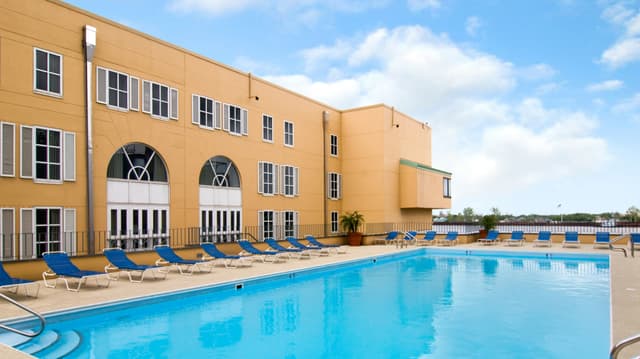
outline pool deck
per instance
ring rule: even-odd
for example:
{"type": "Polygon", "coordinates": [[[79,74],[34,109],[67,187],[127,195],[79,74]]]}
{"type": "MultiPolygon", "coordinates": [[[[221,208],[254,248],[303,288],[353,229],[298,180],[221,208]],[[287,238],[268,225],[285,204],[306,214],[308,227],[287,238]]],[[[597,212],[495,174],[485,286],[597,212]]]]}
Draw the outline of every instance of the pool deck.
{"type": "MultiPolygon", "coordinates": [[[[79,292],[70,292],[64,289],[64,284],[60,283],[56,289],[44,287],[42,282],[38,298],[31,298],[20,295],[8,294],[20,302],[41,313],[47,313],[108,302],[118,301],[160,293],[225,283],[233,283],[271,274],[301,270],[308,268],[413,250],[415,246],[400,248],[390,245],[370,245],[372,246],[348,247],[346,254],[333,255],[326,257],[316,257],[306,260],[291,259],[284,263],[268,263],[254,262],[252,267],[242,268],[233,268],[215,267],[211,273],[197,273],[192,276],[185,276],[172,271],[165,280],[155,280],[150,276],[145,276],[145,281],[141,283],[130,283],[124,275],[119,281],[112,281],[109,288],[98,288],[91,282],[79,292]]],[[[614,252],[604,249],[593,249],[591,245],[585,244],[580,248],[562,248],[560,244],[554,243],[553,247],[535,247],[528,243],[521,247],[507,246],[500,244],[492,246],[485,246],[474,243],[448,247],[416,247],[418,248],[451,249],[468,249],[492,251],[598,254],[610,254],[612,334],[612,343],[616,343],[625,338],[640,333],[640,258],[626,258],[619,252],[614,252]]],[[[25,312],[3,301],[0,305],[0,320],[23,316],[25,312]]],[[[0,345],[0,357],[9,359],[31,357],[0,345]]],[[[629,358],[634,354],[640,353],[640,345],[623,350],[619,358],[629,358]]]]}

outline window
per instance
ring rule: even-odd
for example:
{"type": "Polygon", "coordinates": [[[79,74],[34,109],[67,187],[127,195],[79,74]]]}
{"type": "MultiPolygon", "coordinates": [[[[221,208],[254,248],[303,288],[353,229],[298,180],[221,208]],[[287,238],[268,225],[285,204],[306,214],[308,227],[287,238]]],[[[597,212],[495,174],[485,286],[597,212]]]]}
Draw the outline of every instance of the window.
{"type": "Polygon", "coordinates": [[[273,142],[273,119],[272,117],[267,115],[263,115],[263,122],[262,120],[263,128],[263,133],[262,137],[264,141],[269,142],[273,142]]]}
{"type": "Polygon", "coordinates": [[[330,155],[333,156],[338,156],[338,137],[335,135],[330,135],[330,155]]]}
{"type": "Polygon", "coordinates": [[[59,208],[35,208],[35,238],[36,256],[41,257],[43,252],[52,251],[57,251],[62,250],[61,245],[62,220],[61,209],[59,208]]]}
{"type": "Polygon", "coordinates": [[[232,134],[241,135],[248,135],[248,111],[239,107],[232,105],[228,104],[224,104],[223,129],[227,131],[232,134]]]}
{"type": "Polygon", "coordinates": [[[15,125],[12,123],[0,122],[0,175],[3,176],[13,177],[15,174],[14,164],[15,152],[15,125]]]}
{"type": "Polygon", "coordinates": [[[338,219],[338,215],[339,215],[337,211],[332,211],[331,214],[331,233],[337,233],[338,231],[338,223],[339,225],[338,219]]]}
{"type": "Polygon", "coordinates": [[[108,71],[108,81],[107,83],[108,89],[107,93],[108,97],[108,105],[111,106],[126,110],[128,110],[128,75],[121,73],[113,71],[108,71]]]}
{"type": "Polygon", "coordinates": [[[225,187],[240,188],[240,180],[237,168],[228,158],[221,156],[216,156],[208,160],[202,168],[199,177],[199,184],[204,186],[225,187]]]}
{"type": "Polygon", "coordinates": [[[152,249],[154,245],[168,244],[169,211],[167,207],[154,205],[137,204],[128,208],[123,208],[119,206],[109,206],[107,219],[109,242],[110,247],[129,250],[152,249]]]}
{"type": "Polygon", "coordinates": [[[128,74],[104,68],[97,67],[96,72],[96,102],[108,105],[111,108],[125,111],[132,110],[138,110],[138,97],[139,79],[128,75],[128,74]]]}
{"type": "Polygon", "coordinates": [[[44,50],[34,48],[34,91],[45,94],[56,96],[62,96],[62,55],[57,54],[44,50]]]}
{"type": "Polygon", "coordinates": [[[143,80],[143,112],[148,113],[155,117],[163,119],[178,119],[178,93],[177,89],[171,88],[165,85],[149,81],[143,80]]]}
{"type": "Polygon", "coordinates": [[[340,174],[332,172],[328,174],[328,197],[331,199],[340,199],[341,197],[341,176],[340,174]]]}
{"type": "Polygon", "coordinates": [[[168,182],[168,178],[166,168],[160,156],[151,148],[141,143],[130,143],[117,150],[110,160],[107,170],[107,177],[111,179],[121,179],[137,181],[163,182],[164,183],[168,182]]]}
{"type": "Polygon", "coordinates": [[[443,196],[446,198],[451,198],[451,178],[448,178],[444,177],[443,180],[443,196]]]}
{"type": "Polygon", "coordinates": [[[258,167],[259,172],[258,177],[259,181],[258,188],[259,193],[266,195],[270,195],[277,194],[277,176],[278,166],[272,163],[260,161],[258,164],[259,168],[258,167]]]}
{"type": "Polygon", "coordinates": [[[37,181],[48,182],[75,181],[75,159],[76,155],[75,146],[75,133],[71,132],[65,132],[56,129],[22,126],[21,131],[22,146],[21,147],[21,177],[26,178],[35,178],[37,181]]]}
{"type": "Polygon", "coordinates": [[[220,129],[220,111],[221,103],[206,97],[193,94],[192,97],[192,123],[201,126],[199,127],[210,129],[220,129]]]}
{"type": "Polygon", "coordinates": [[[61,181],[61,165],[62,155],[61,132],[56,130],[41,128],[35,128],[35,178],[40,180],[61,181]]]}
{"type": "Polygon", "coordinates": [[[274,211],[268,210],[258,211],[258,216],[259,234],[260,240],[264,240],[266,238],[274,238],[275,213],[274,211]]]}
{"type": "Polygon", "coordinates": [[[294,124],[291,122],[285,121],[284,124],[284,142],[285,146],[293,147],[294,145],[294,124]]]}
{"type": "Polygon", "coordinates": [[[282,186],[281,193],[286,196],[298,196],[298,168],[296,167],[286,165],[282,165],[281,167],[282,175],[281,173],[282,182],[282,186]]]}
{"type": "Polygon", "coordinates": [[[282,211],[283,225],[283,232],[284,238],[288,237],[292,237],[297,238],[298,226],[298,212],[292,211],[282,211]]]}

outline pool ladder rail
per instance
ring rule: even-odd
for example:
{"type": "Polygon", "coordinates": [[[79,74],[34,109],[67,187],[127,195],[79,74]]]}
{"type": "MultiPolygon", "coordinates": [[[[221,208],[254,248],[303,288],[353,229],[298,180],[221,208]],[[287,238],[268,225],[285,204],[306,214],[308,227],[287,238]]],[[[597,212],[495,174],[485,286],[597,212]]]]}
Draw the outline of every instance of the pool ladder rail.
{"type": "MultiPolygon", "coordinates": [[[[617,359],[621,351],[628,346],[634,344],[638,342],[640,342],[640,334],[637,334],[637,335],[624,339],[613,346],[612,350],[611,348],[609,359],[617,359]]],[[[633,357],[636,358],[638,357],[633,357]]]]}
{"type": "Polygon", "coordinates": [[[30,308],[16,301],[9,297],[4,294],[0,293],[0,298],[4,299],[4,300],[37,317],[40,323],[40,327],[37,331],[33,332],[20,330],[0,323],[0,328],[13,333],[31,338],[37,337],[39,335],[43,332],[45,328],[46,322],[43,316],[30,308]]]}

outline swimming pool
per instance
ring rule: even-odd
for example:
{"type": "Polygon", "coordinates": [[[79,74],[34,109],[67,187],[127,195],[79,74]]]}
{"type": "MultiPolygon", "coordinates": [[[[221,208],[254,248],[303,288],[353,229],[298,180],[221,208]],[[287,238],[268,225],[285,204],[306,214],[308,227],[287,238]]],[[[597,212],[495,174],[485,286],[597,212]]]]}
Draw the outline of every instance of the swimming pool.
{"type": "MultiPolygon", "coordinates": [[[[399,254],[343,265],[292,273],[179,294],[51,317],[40,347],[36,347],[35,357],[53,357],[70,350],[70,358],[175,358],[193,356],[224,358],[485,358],[602,358],[608,355],[610,334],[609,265],[608,256],[552,256],[533,254],[486,253],[452,250],[438,251],[421,249],[408,254],[399,254]],[[47,347],[47,341],[56,342],[55,346],[47,347]]],[[[20,347],[30,351],[29,342],[20,347]]]]}

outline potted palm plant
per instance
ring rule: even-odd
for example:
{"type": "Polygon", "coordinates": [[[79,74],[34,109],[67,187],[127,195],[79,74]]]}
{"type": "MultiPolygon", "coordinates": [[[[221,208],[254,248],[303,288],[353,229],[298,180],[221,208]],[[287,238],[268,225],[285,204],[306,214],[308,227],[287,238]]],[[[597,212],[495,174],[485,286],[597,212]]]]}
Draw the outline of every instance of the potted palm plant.
{"type": "Polygon", "coordinates": [[[493,215],[486,215],[481,218],[480,223],[480,224],[482,228],[479,233],[479,238],[486,238],[488,232],[496,227],[498,223],[498,219],[497,216],[492,214],[493,215]]]}
{"type": "Polygon", "coordinates": [[[343,230],[348,233],[348,241],[349,245],[354,246],[359,246],[362,241],[362,233],[358,231],[360,227],[364,222],[364,216],[356,210],[352,212],[347,212],[340,217],[340,224],[343,230]]]}

